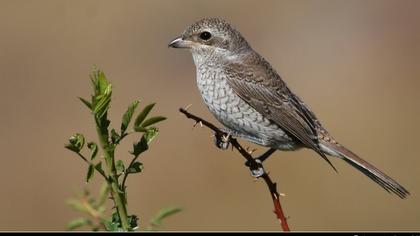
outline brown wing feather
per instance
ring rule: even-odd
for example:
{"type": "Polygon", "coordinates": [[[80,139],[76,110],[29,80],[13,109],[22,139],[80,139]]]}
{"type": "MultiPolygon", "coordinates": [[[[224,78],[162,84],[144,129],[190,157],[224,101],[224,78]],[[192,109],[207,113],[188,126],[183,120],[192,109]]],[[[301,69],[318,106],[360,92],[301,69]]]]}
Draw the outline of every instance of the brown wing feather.
{"type": "Polygon", "coordinates": [[[307,147],[313,149],[320,155],[335,169],[325,155],[320,149],[318,143],[316,127],[318,122],[315,118],[314,114],[308,110],[296,96],[290,92],[286,85],[281,79],[279,75],[269,66],[267,62],[264,61],[250,65],[245,64],[237,64],[229,65],[227,70],[228,78],[228,83],[237,95],[246,101],[249,105],[297,139],[307,147]]]}

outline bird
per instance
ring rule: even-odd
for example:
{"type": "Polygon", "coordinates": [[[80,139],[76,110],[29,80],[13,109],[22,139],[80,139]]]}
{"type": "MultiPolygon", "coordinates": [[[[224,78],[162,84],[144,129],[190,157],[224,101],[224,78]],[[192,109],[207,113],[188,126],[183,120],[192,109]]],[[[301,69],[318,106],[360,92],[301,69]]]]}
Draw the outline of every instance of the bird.
{"type": "Polygon", "coordinates": [[[290,90],[286,83],[268,61],[255,51],[237,29],[223,19],[215,17],[210,17],[199,20],[188,26],[180,36],[169,42],[168,47],[190,49],[196,69],[197,86],[204,102],[210,111],[229,133],[270,149],[259,159],[263,161],[275,151],[295,151],[302,148],[309,148],[316,152],[336,170],[327,156],[336,157],[343,160],[364,174],[388,192],[393,193],[403,199],[411,193],[396,181],[336,141],[322,125],[315,115],[302,99],[290,90]]]}

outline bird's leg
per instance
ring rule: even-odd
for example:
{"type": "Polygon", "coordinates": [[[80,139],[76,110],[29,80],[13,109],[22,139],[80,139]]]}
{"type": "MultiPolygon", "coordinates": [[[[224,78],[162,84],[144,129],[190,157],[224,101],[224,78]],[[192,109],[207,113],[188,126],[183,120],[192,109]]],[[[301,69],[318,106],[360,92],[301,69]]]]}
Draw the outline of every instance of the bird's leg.
{"type": "Polygon", "coordinates": [[[262,163],[263,162],[274,153],[277,149],[271,148],[263,154],[256,159],[258,160],[262,163]]]}
{"type": "MultiPolygon", "coordinates": [[[[244,134],[239,133],[233,130],[225,128],[218,129],[223,132],[214,134],[215,139],[215,143],[218,148],[224,150],[228,149],[230,142],[230,138],[242,138],[252,142],[257,143],[263,145],[263,141],[251,136],[244,134]]],[[[251,175],[254,177],[261,177],[265,172],[262,163],[277,150],[271,147],[269,150],[264,153],[260,156],[254,159],[254,162],[246,161],[245,165],[249,167],[251,171],[251,175]]]]}
{"type": "Polygon", "coordinates": [[[236,132],[226,128],[220,128],[220,131],[224,132],[222,134],[218,133],[215,133],[214,138],[215,136],[215,143],[218,148],[224,150],[228,149],[230,143],[230,139],[232,138],[236,138],[237,137],[237,133],[236,132]]]}
{"type": "Polygon", "coordinates": [[[215,139],[215,143],[218,148],[224,150],[228,149],[230,142],[231,135],[230,133],[220,134],[217,133],[214,135],[215,139]]]}
{"type": "Polygon", "coordinates": [[[276,149],[272,148],[270,148],[270,149],[257,158],[254,159],[255,162],[254,163],[250,163],[250,161],[248,161],[244,164],[250,168],[252,176],[257,178],[262,176],[265,173],[263,165],[262,165],[264,161],[276,151],[276,149]]]}
{"type": "Polygon", "coordinates": [[[255,157],[254,162],[247,161],[245,164],[249,168],[251,172],[251,176],[255,177],[256,178],[261,177],[265,172],[264,168],[261,161],[257,158],[256,159],[255,157]]]}

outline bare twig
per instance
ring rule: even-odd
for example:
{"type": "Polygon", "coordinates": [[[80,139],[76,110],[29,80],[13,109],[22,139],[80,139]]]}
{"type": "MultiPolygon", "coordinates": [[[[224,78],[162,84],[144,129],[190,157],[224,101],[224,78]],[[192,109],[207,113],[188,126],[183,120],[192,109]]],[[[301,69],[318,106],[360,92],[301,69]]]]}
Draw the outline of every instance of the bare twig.
{"type": "Polygon", "coordinates": [[[274,211],[282,227],[283,231],[290,231],[287,221],[286,217],[284,215],[279,199],[279,194],[277,191],[277,187],[276,183],[272,181],[268,174],[264,170],[262,163],[253,158],[249,151],[243,148],[236,139],[231,137],[226,133],[221,130],[211,123],[205,120],[190,113],[184,108],[180,108],[179,111],[184,114],[187,118],[192,119],[197,123],[199,123],[215,132],[215,136],[220,140],[226,141],[226,137],[229,137],[227,140],[232,146],[238,150],[243,157],[247,160],[246,164],[251,170],[251,172],[258,170],[262,170],[262,174],[257,176],[257,178],[263,178],[269,190],[274,206],[274,211]]]}

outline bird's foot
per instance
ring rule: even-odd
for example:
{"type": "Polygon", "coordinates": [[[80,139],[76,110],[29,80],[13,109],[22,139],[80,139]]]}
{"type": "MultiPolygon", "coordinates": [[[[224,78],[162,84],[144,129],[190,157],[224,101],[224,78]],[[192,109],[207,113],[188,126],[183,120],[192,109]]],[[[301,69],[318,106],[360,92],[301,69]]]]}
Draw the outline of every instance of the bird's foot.
{"type": "Polygon", "coordinates": [[[230,130],[225,128],[224,128],[219,129],[223,132],[223,134],[219,134],[217,133],[214,135],[215,139],[215,143],[218,148],[224,150],[228,149],[230,143],[230,139],[233,138],[237,137],[236,136],[233,131],[230,130]]]}
{"type": "Polygon", "coordinates": [[[248,161],[244,164],[250,168],[252,178],[253,177],[258,178],[265,174],[265,171],[262,164],[262,161],[257,158],[253,160],[255,161],[253,162],[248,161]]]}
{"type": "Polygon", "coordinates": [[[263,154],[257,158],[255,158],[253,162],[248,161],[244,164],[249,167],[251,172],[251,175],[256,178],[260,177],[265,174],[265,171],[263,166],[263,162],[277,150],[275,149],[271,148],[263,154]]]}

